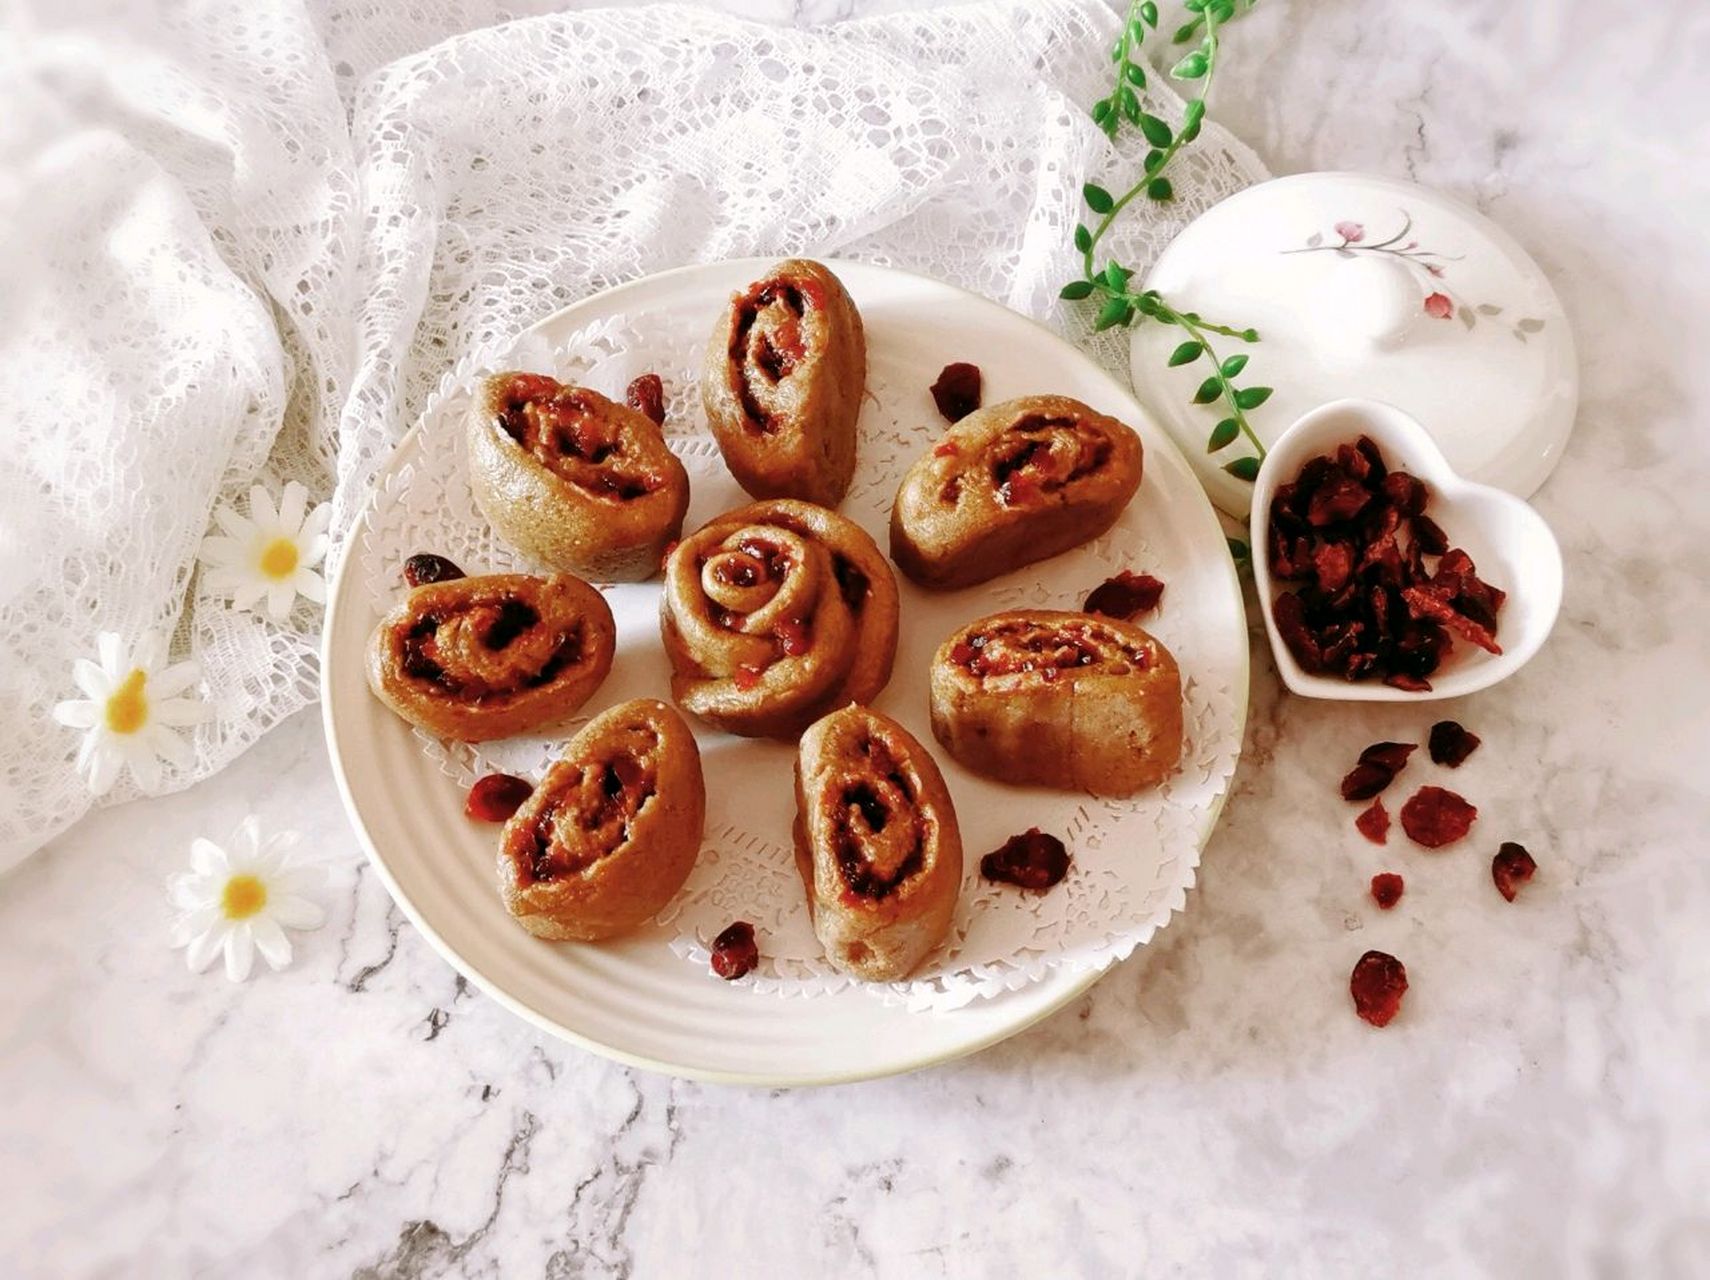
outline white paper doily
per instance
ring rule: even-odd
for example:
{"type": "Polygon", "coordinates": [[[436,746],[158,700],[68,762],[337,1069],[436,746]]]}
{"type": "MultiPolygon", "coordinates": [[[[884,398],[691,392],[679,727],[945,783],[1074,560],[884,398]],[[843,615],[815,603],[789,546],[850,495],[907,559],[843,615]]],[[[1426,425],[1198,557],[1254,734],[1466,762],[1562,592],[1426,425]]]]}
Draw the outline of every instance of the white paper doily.
{"type": "MultiPolygon", "coordinates": [[[[902,620],[895,674],[876,706],[902,721],[939,759],[956,802],[967,850],[964,886],[951,936],[909,981],[880,987],[857,983],[829,967],[812,932],[790,849],[794,745],[738,739],[695,723],[707,774],[708,818],[703,852],[683,892],[659,918],[683,963],[705,967],[708,941],[735,918],[753,921],[761,941],[762,965],[746,982],[761,991],[802,998],[857,987],[915,1008],[950,1008],[1024,984],[1055,968],[1102,969],[1142,945],[1186,898],[1204,831],[1232,773],[1240,744],[1239,666],[1210,669],[1196,642],[1208,627],[1228,626],[1226,551],[1185,540],[1169,517],[1175,502],[1204,502],[1196,493],[1163,493],[1150,469],[1140,494],[1114,530],[1086,547],[961,593],[926,593],[900,577],[902,620]],[[971,618],[1013,606],[1076,608],[1091,588],[1123,567],[1153,573],[1168,584],[1160,611],[1143,621],[1176,655],[1184,676],[1186,741],[1181,772],[1158,790],[1124,801],[1001,785],[963,771],[930,737],[926,693],[928,660],[942,637],[971,618]],[[980,879],[978,857],[1031,825],[1062,836],[1075,859],[1070,876],[1049,894],[1025,893],[980,879]]],[[[703,422],[696,379],[706,336],[725,295],[716,287],[703,292],[704,307],[650,305],[644,292],[622,315],[565,332],[555,343],[535,331],[489,359],[464,361],[442,380],[413,435],[381,478],[355,564],[375,608],[383,611],[402,594],[401,562],[416,551],[444,554],[472,573],[539,568],[496,539],[473,504],[464,461],[463,421],[475,383],[486,372],[510,367],[546,372],[619,398],[636,373],[656,371],[666,384],[668,441],[689,470],[692,498],[686,529],[749,500],[730,477],[703,422]]],[[[841,510],[885,544],[890,502],[907,467],[943,428],[926,388],[951,359],[982,359],[956,332],[926,321],[915,333],[869,321],[869,397],[862,413],[858,476],[841,510]]],[[[618,658],[586,715],[635,696],[668,697],[669,665],[658,640],[658,580],[602,587],[618,622],[618,658]]],[[[445,743],[417,730],[420,750],[461,787],[493,769],[538,779],[568,734],[479,744],[445,743]]],[[[986,401],[1057,389],[1044,368],[986,367],[986,401]]]]}

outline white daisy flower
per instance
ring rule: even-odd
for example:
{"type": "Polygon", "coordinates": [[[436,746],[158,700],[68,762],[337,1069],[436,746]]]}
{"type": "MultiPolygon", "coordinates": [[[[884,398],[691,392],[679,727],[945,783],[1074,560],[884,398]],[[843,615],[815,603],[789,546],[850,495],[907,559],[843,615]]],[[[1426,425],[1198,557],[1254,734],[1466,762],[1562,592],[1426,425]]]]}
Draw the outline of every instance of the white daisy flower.
{"type": "Polygon", "coordinates": [[[167,645],[159,633],[146,633],[129,653],[117,633],[105,632],[98,636],[99,662],[79,658],[73,665],[73,679],[88,698],[63,701],[53,707],[53,718],[64,726],[87,731],[77,757],[77,767],[95,797],[107,793],[126,766],[144,793],[158,789],[162,778],[162,760],[182,770],[193,763],[192,746],[174,730],[208,719],[209,708],[197,698],[183,695],[201,678],[198,664],[188,661],[161,668],[167,645]]]}
{"type": "Polygon", "coordinates": [[[210,570],[206,583],[213,593],[230,594],[237,609],[252,609],[265,598],[267,614],[277,622],[286,619],[298,594],[315,603],[325,603],[326,583],[316,568],[325,558],[330,541],[327,531],[332,507],[326,502],[308,510],[308,493],[304,485],[293,480],[285,485],[277,509],[267,490],[258,485],[251,488],[248,518],[223,504],[214,510],[214,519],[226,536],[208,535],[197,556],[210,570]]]}
{"type": "Polygon", "coordinates": [[[324,880],[324,870],[291,857],[299,834],[285,831],[263,838],[257,818],[250,816],[238,827],[231,852],[202,837],[191,842],[191,870],[168,879],[169,898],[181,911],[172,924],[172,946],[186,948],[186,964],[192,972],[203,971],[222,953],[227,978],[240,983],[249,977],[257,951],[275,972],[289,965],[294,949],[284,929],[304,931],[319,928],[325,921],[325,911],[305,894],[324,880]]]}

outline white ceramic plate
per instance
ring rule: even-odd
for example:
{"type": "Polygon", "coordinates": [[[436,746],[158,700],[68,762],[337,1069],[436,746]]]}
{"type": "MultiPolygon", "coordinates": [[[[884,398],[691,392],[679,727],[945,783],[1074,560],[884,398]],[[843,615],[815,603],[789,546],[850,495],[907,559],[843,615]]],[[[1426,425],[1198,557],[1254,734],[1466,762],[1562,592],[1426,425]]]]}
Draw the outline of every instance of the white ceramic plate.
{"type": "MultiPolygon", "coordinates": [[[[345,545],[329,607],[323,652],[323,715],[335,773],[357,832],[383,881],[410,919],[460,972],[509,1009],[555,1035],[625,1063],[694,1078],[767,1085],[833,1083],[906,1071],[974,1052],[1015,1033],[1059,1008],[1097,980],[1098,973],[1053,971],[1030,985],[948,1012],[913,1012],[856,989],[804,999],[785,999],[723,982],[672,953],[658,927],[600,946],[542,944],[516,927],[500,906],[493,884],[493,830],[461,816],[462,793],[427,758],[408,727],[368,693],[363,672],[363,645],[378,616],[355,568],[362,528],[345,545]]],[[[1192,589],[1215,598],[1219,624],[1205,642],[1245,707],[1248,656],[1241,596],[1216,518],[1185,460],[1121,385],[1080,352],[1031,320],[962,290],[903,272],[855,263],[833,263],[863,313],[869,337],[899,363],[891,381],[925,388],[947,361],[977,353],[987,376],[988,400],[1047,390],[1075,396],[1136,426],[1145,442],[1147,516],[1196,548],[1192,589]]],[[[551,344],[594,322],[657,309],[713,317],[732,291],[760,273],[763,261],[684,267],[593,296],[541,322],[534,329],[551,344]]],[[[1201,848],[1216,819],[1214,806],[1199,823],[1201,848]]]]}

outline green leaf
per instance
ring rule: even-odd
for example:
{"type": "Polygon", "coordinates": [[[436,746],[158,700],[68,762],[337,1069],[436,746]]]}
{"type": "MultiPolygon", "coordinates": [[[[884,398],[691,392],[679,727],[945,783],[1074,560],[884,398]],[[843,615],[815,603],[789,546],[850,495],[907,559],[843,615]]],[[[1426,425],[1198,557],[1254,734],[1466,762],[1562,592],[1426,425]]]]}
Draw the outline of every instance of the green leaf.
{"type": "Polygon", "coordinates": [[[1120,292],[1124,290],[1132,274],[1130,270],[1112,260],[1107,266],[1102,276],[1111,289],[1120,292]]]}
{"type": "Polygon", "coordinates": [[[1126,52],[1125,47],[1125,42],[1120,36],[1111,47],[1109,56],[1111,61],[1116,62],[1120,62],[1124,57],[1126,52]]]}
{"type": "Polygon", "coordinates": [[[1108,99],[1101,99],[1092,106],[1091,117],[1096,123],[1103,125],[1114,109],[1112,102],[1108,99]]]}
{"type": "Polygon", "coordinates": [[[1143,69],[1139,64],[1130,62],[1124,66],[1123,73],[1128,82],[1138,88],[1144,88],[1146,84],[1146,77],[1143,69]]]}
{"type": "Polygon", "coordinates": [[[1155,30],[1159,20],[1159,12],[1156,4],[1149,0],[1145,0],[1140,9],[1142,19],[1155,30]]]}
{"type": "Polygon", "coordinates": [[[1199,135],[1206,111],[1205,101],[1201,98],[1188,100],[1184,112],[1184,118],[1180,132],[1184,141],[1193,142],[1199,135]]]}
{"type": "Polygon", "coordinates": [[[1094,288],[1093,281],[1082,279],[1071,281],[1061,289],[1059,297],[1066,300],[1075,301],[1084,299],[1091,295],[1094,288]]]}
{"type": "Polygon", "coordinates": [[[1146,32],[1140,21],[1136,20],[1127,26],[1127,36],[1131,46],[1137,46],[1143,43],[1146,32]]]}
{"type": "Polygon", "coordinates": [[[1199,79],[1205,75],[1210,66],[1203,52],[1195,51],[1182,58],[1172,69],[1170,74],[1176,79],[1187,80],[1199,79]]]}
{"type": "Polygon", "coordinates": [[[1235,538],[1226,538],[1226,543],[1233,559],[1237,562],[1251,561],[1251,549],[1248,543],[1243,540],[1235,538]]]}
{"type": "Polygon", "coordinates": [[[1167,362],[1170,367],[1175,367],[1189,363],[1198,358],[1204,349],[1202,344],[1197,341],[1191,340],[1182,343],[1173,351],[1167,362]]]}
{"type": "Polygon", "coordinates": [[[1273,392],[1273,388],[1262,386],[1256,386],[1241,389],[1235,392],[1235,404],[1244,411],[1255,409],[1267,401],[1273,392]]]}
{"type": "Polygon", "coordinates": [[[1212,430],[1207,445],[1207,453],[1214,453],[1226,447],[1235,440],[1240,427],[1235,419],[1228,418],[1219,422],[1212,430]]]}
{"type": "Polygon", "coordinates": [[[1221,365],[1221,371],[1226,378],[1234,378],[1244,369],[1248,362],[1249,358],[1246,354],[1236,354],[1227,358],[1221,365]]]}
{"type": "Polygon", "coordinates": [[[1197,390],[1193,399],[1193,403],[1202,405],[1210,403],[1218,399],[1221,394],[1221,383],[1216,376],[1206,378],[1197,390]]]}
{"type": "Polygon", "coordinates": [[[1139,98],[1131,87],[1124,85],[1119,89],[1119,99],[1123,115],[1130,123],[1142,124],[1144,118],[1141,108],[1139,98]]]}
{"type": "Polygon", "coordinates": [[[1144,160],[1144,168],[1149,174],[1161,165],[1165,158],[1162,151],[1155,148],[1149,150],[1144,160]]]}
{"type": "Polygon", "coordinates": [[[1100,185],[1088,182],[1083,187],[1083,196],[1088,206],[1097,214],[1106,214],[1113,208],[1114,200],[1110,193],[1100,185]]]}
{"type": "Polygon", "coordinates": [[[1184,43],[1192,39],[1198,30],[1201,21],[1197,19],[1182,26],[1175,31],[1172,38],[1175,43],[1184,43]]]}
{"type": "Polygon", "coordinates": [[[1224,465],[1223,469],[1236,478],[1251,483],[1256,477],[1260,468],[1260,462],[1256,457],[1246,456],[1232,461],[1224,465]]]}
{"type": "Polygon", "coordinates": [[[1147,141],[1156,147],[1165,147],[1170,144],[1173,134],[1168,124],[1158,117],[1148,114],[1141,114],[1137,122],[1140,126],[1147,141]]]}
{"type": "Polygon", "coordinates": [[[1074,243],[1077,250],[1084,253],[1090,249],[1092,242],[1091,232],[1083,225],[1077,225],[1074,234],[1074,243]]]}
{"type": "Polygon", "coordinates": [[[1184,8],[1189,12],[1198,13],[1202,12],[1207,6],[1208,0],[1184,0],[1184,8]]]}
{"type": "Polygon", "coordinates": [[[1244,341],[1251,342],[1256,342],[1260,340],[1260,336],[1256,329],[1248,328],[1242,332],[1241,336],[1244,341]]]}
{"type": "Polygon", "coordinates": [[[1234,16],[1234,7],[1233,0],[1214,0],[1208,6],[1214,19],[1220,24],[1232,21],[1234,16]]]}
{"type": "Polygon", "coordinates": [[[1108,298],[1100,310],[1094,324],[1095,331],[1101,331],[1120,324],[1125,326],[1132,318],[1133,308],[1123,297],[1108,298]]]}
{"type": "Polygon", "coordinates": [[[1169,180],[1163,177],[1155,177],[1148,182],[1146,189],[1147,196],[1154,201],[1164,201],[1173,198],[1173,187],[1169,180]]]}

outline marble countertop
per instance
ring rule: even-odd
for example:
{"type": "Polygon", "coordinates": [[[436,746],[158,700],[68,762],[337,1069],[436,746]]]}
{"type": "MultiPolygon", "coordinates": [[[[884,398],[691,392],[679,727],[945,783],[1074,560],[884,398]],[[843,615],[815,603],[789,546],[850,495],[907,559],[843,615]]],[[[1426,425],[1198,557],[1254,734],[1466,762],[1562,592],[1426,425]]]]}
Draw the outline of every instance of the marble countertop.
{"type": "MultiPolygon", "coordinates": [[[[1710,1273],[1710,859],[1705,856],[1710,667],[1710,368],[1705,307],[1710,18],[1694,0],[1666,0],[1619,15],[1585,0],[1513,6],[1265,1],[1231,33],[1213,111],[1279,172],[1341,167],[1404,175],[1471,199],[1532,249],[1561,292],[1579,335],[1584,384],[1578,434],[1537,502],[1563,539],[1568,569],[1565,609],[1554,639],[1524,672],[1493,692],[1425,709],[1314,704],[1284,694],[1257,634],[1250,728],[1237,784],[1184,917],[1061,1014],[976,1057],[909,1077],[810,1092],[738,1090],[639,1074],[545,1037],[470,989],[391,905],[343,817],[313,712],[289,721],[225,773],[183,794],[96,813],[0,882],[0,1117],[0,1253],[14,1275],[642,1276],[777,1275],[1457,1274],[1681,1276],[1710,1273]],[[295,967],[236,988],[166,950],[163,882],[196,834],[222,835],[246,812],[302,831],[334,866],[328,926],[301,939],[295,967]],[[1375,851],[1355,834],[1334,786],[1355,750],[1380,737],[1416,738],[1439,713],[1465,721],[1486,743],[1455,780],[1484,813],[1478,852],[1375,851]],[[1381,1033],[1352,1017],[1346,974],[1368,946],[1401,955],[1413,982],[1404,1016],[1381,1033]],[[1512,906],[1491,891],[1485,844],[1519,838],[1537,854],[1541,874],[1512,906]],[[1371,910],[1363,886],[1388,863],[1409,877],[1394,913],[1371,910]]],[[[908,4],[754,2],[740,9],[773,20],[817,21],[908,4]]]]}

